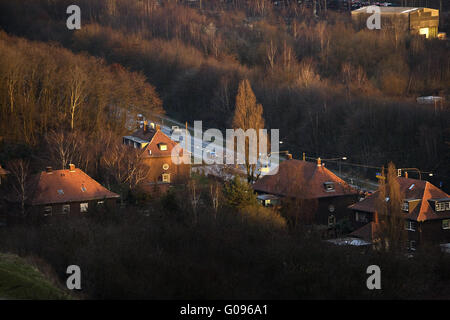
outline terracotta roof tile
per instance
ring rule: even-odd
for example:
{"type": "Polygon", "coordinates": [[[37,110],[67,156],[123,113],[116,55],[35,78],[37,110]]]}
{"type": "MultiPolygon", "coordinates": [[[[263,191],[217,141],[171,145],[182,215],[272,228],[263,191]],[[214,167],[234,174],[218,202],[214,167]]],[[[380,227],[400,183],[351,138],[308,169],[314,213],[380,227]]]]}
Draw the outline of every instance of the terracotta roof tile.
{"type": "Polygon", "coordinates": [[[350,233],[350,236],[352,236],[371,242],[373,242],[380,238],[379,232],[380,234],[379,228],[379,224],[378,224],[374,222],[371,222],[366,224],[360,228],[350,233]]]}
{"type": "Polygon", "coordinates": [[[32,195],[29,200],[31,205],[35,205],[74,202],[94,200],[109,198],[118,198],[119,195],[108,190],[81,170],[77,168],[73,170],[55,170],[51,172],[41,172],[33,177],[32,188],[32,195]]]}
{"type": "MultiPolygon", "coordinates": [[[[160,130],[157,130],[153,136],[149,143],[144,149],[144,155],[147,157],[158,157],[171,156],[172,149],[178,144],[178,143],[169,138],[169,137],[160,130]],[[161,150],[159,146],[161,144],[166,144],[167,146],[167,150],[161,150]],[[151,151],[151,154],[148,152],[151,151]]],[[[180,147],[180,152],[182,152],[181,149],[180,147]]]]}
{"type": "MultiPolygon", "coordinates": [[[[148,143],[142,150],[145,157],[162,157],[171,156],[172,149],[179,143],[174,141],[159,129],[149,128],[147,132],[144,132],[144,128],[140,128],[130,136],[135,137],[145,141],[148,143]],[[158,144],[167,144],[167,150],[161,150],[158,144]]],[[[182,154],[182,148],[180,148],[180,154],[182,154]]]]}
{"type": "Polygon", "coordinates": [[[300,198],[309,199],[329,197],[356,194],[357,192],[344,181],[322,165],[323,166],[319,166],[315,163],[291,159],[280,162],[278,173],[274,175],[266,175],[259,179],[253,186],[256,191],[285,196],[290,196],[300,198]],[[331,181],[334,186],[334,191],[327,191],[324,184],[331,181]]]}
{"type": "MultiPolygon", "coordinates": [[[[427,181],[401,177],[397,177],[400,186],[400,190],[404,199],[420,199],[420,202],[412,211],[405,214],[405,218],[417,221],[422,221],[434,219],[450,218],[450,211],[440,212],[442,213],[436,213],[431,206],[429,202],[430,199],[448,198],[450,196],[432,184],[427,181]]],[[[379,190],[362,201],[349,206],[350,209],[368,212],[376,212],[376,204],[379,193],[379,190]]]]}
{"type": "Polygon", "coordinates": [[[0,175],[6,175],[10,173],[10,172],[6,170],[0,165],[0,175]]]}
{"type": "Polygon", "coordinates": [[[142,140],[148,141],[148,142],[152,140],[153,136],[156,134],[157,130],[150,127],[148,127],[148,129],[145,133],[143,128],[141,128],[132,133],[131,136],[136,137],[142,140]]]}

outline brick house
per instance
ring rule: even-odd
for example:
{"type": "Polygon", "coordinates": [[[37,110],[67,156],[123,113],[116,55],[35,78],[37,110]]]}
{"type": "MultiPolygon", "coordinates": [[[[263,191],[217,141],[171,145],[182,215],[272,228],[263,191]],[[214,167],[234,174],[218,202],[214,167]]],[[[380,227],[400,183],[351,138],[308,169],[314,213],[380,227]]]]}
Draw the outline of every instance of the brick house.
{"type": "Polygon", "coordinates": [[[142,150],[142,156],[146,165],[149,167],[149,172],[145,182],[143,183],[142,188],[146,191],[152,193],[156,189],[159,191],[166,191],[171,184],[183,183],[190,177],[190,166],[181,162],[183,151],[180,147],[179,153],[175,156],[180,164],[174,163],[172,156],[172,151],[178,143],[174,141],[161,131],[159,126],[152,123],[149,125],[145,120],[143,126],[130,135],[123,137],[123,144],[127,145],[134,148],[142,150]]]}
{"type": "Polygon", "coordinates": [[[348,208],[349,205],[357,201],[358,192],[344,181],[322,165],[319,157],[317,163],[292,159],[286,160],[280,163],[278,173],[274,175],[265,175],[253,184],[253,188],[259,195],[268,194],[279,197],[281,201],[281,206],[285,205],[287,199],[295,199],[303,201],[302,208],[298,208],[298,214],[306,214],[310,215],[309,222],[324,225],[333,226],[337,221],[350,218],[351,212],[348,208]],[[311,212],[306,213],[309,209],[311,212]]]}
{"type": "Polygon", "coordinates": [[[119,195],[108,190],[81,170],[71,164],[68,170],[52,170],[51,166],[44,171],[32,177],[29,184],[30,192],[26,204],[31,206],[33,215],[43,216],[62,215],[76,215],[82,213],[86,213],[90,210],[106,207],[114,207],[119,195]]]}
{"type": "MultiPolygon", "coordinates": [[[[450,197],[446,193],[427,181],[408,178],[409,177],[397,177],[400,187],[400,191],[403,196],[402,210],[402,214],[405,221],[405,228],[408,234],[408,248],[414,250],[416,246],[422,243],[430,243],[441,244],[450,242],[450,197]]],[[[378,224],[382,221],[382,217],[378,215],[376,207],[379,191],[378,191],[360,202],[354,204],[349,207],[353,212],[352,221],[356,229],[351,235],[356,236],[372,242],[379,240],[378,232],[371,232],[378,229],[378,224]]]]}

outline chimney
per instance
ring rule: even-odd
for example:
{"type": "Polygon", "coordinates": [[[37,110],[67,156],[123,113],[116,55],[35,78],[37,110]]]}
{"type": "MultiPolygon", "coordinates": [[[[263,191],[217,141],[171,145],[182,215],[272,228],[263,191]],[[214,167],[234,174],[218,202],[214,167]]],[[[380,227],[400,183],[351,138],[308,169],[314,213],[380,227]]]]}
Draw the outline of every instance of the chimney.
{"type": "Polygon", "coordinates": [[[143,124],[143,131],[145,134],[148,130],[148,122],[146,119],[143,124]]]}
{"type": "Polygon", "coordinates": [[[75,170],[75,165],[73,164],[69,164],[69,170],[70,172],[74,172],[75,170]]]}
{"type": "Polygon", "coordinates": [[[52,167],[51,166],[47,166],[46,168],[46,172],[49,174],[53,173],[52,172],[52,167]]]}
{"type": "Polygon", "coordinates": [[[288,153],[287,154],[287,159],[290,160],[292,159],[292,154],[288,153]]]}
{"type": "Polygon", "coordinates": [[[320,167],[321,165],[321,158],[319,158],[321,157],[317,158],[317,166],[320,167]]]}
{"type": "Polygon", "coordinates": [[[408,178],[408,172],[405,171],[405,178],[408,178]]]}

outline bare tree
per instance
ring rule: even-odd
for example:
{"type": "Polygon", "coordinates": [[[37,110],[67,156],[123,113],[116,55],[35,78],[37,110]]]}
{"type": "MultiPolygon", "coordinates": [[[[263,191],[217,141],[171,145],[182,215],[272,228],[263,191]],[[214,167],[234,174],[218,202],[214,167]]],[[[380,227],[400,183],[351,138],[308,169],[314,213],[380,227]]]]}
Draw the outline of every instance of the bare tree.
{"type": "Polygon", "coordinates": [[[81,142],[78,132],[70,132],[70,133],[51,131],[46,137],[51,162],[55,164],[62,169],[66,169],[69,163],[73,163],[76,157],[80,157],[79,149],[81,142]]]}
{"type": "Polygon", "coordinates": [[[195,180],[191,180],[189,183],[188,187],[190,196],[190,200],[193,212],[194,218],[194,224],[197,224],[198,220],[198,212],[197,210],[199,202],[200,197],[200,193],[197,188],[197,184],[195,180]]]}
{"type": "Polygon", "coordinates": [[[316,72],[315,67],[313,60],[309,58],[306,58],[301,61],[300,65],[300,69],[297,81],[298,84],[305,87],[309,87],[312,83],[319,81],[320,78],[316,72]]]}
{"type": "Polygon", "coordinates": [[[117,184],[125,185],[130,189],[134,189],[146,179],[149,173],[150,169],[144,162],[141,150],[131,149],[129,147],[116,143],[109,147],[102,159],[103,166],[104,166],[110,177],[114,179],[117,184]]]}
{"type": "Polygon", "coordinates": [[[210,188],[209,191],[213,209],[214,209],[214,218],[217,219],[217,214],[219,206],[220,191],[220,187],[219,183],[215,182],[214,182],[210,184],[210,188]]]}
{"type": "Polygon", "coordinates": [[[85,72],[81,68],[76,65],[69,73],[68,80],[68,88],[69,104],[69,108],[71,120],[71,129],[74,130],[74,124],[75,114],[87,95],[88,82],[88,78],[85,72]]]}
{"type": "Polygon", "coordinates": [[[270,45],[267,47],[266,52],[269,65],[272,70],[274,68],[275,58],[277,51],[277,47],[273,44],[273,40],[270,40],[270,45]]]}
{"type": "Polygon", "coordinates": [[[17,159],[19,160],[14,160],[9,163],[8,167],[14,179],[12,185],[15,194],[21,206],[21,211],[23,217],[25,214],[25,203],[28,198],[27,182],[29,175],[29,162],[21,159],[17,159]]]}
{"type": "Polygon", "coordinates": [[[401,214],[401,206],[403,199],[397,177],[397,172],[393,163],[391,162],[388,166],[387,177],[385,174],[385,169],[383,168],[379,186],[379,193],[376,205],[377,207],[377,215],[376,220],[379,219],[380,235],[382,240],[381,247],[388,251],[398,251],[404,248],[406,237],[406,233],[404,224],[404,220],[401,214]]]}
{"type": "Polygon", "coordinates": [[[287,70],[288,70],[291,68],[292,64],[295,59],[295,54],[292,48],[287,44],[286,39],[283,43],[282,60],[283,67],[287,70]]]}

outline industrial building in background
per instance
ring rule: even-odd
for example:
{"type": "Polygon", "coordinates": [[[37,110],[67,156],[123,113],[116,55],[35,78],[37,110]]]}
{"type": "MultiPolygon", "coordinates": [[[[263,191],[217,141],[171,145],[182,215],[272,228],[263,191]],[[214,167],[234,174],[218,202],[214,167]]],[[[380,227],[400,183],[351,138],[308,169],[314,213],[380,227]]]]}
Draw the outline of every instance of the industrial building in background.
{"type": "MultiPolygon", "coordinates": [[[[408,30],[413,34],[417,34],[425,36],[427,38],[434,38],[441,37],[438,32],[439,22],[439,10],[435,9],[420,7],[389,7],[379,7],[381,16],[381,29],[388,28],[407,31],[408,30]]],[[[365,28],[367,19],[374,13],[367,13],[369,7],[365,6],[353,11],[352,12],[352,20],[363,28],[365,28]]]]}

